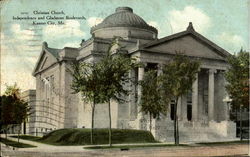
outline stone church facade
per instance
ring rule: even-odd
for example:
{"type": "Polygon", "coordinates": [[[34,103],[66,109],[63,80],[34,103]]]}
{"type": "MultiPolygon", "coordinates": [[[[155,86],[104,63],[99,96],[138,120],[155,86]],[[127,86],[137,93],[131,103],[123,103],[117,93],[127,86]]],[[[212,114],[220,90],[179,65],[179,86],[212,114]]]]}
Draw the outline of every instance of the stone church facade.
{"type": "MultiPolygon", "coordinates": [[[[236,128],[235,124],[229,120],[229,107],[222,100],[226,95],[225,86],[226,82],[223,74],[227,70],[228,66],[225,58],[231,54],[226,51],[197,32],[190,22],[186,30],[160,39],[157,38],[157,29],[147,24],[142,18],[135,14],[131,8],[127,7],[120,7],[116,9],[115,13],[105,18],[103,22],[91,28],[91,38],[81,43],[79,48],[66,47],[62,49],[57,49],[51,48],[44,41],[42,50],[32,75],[36,78],[36,103],[33,108],[34,110],[33,116],[35,117],[30,133],[35,134],[39,134],[61,128],[90,128],[91,124],[91,110],[90,105],[84,102],[80,94],[72,94],[71,85],[72,78],[68,71],[72,61],[97,62],[108,49],[112,40],[116,37],[116,42],[123,47],[119,50],[127,53],[132,57],[136,57],[138,62],[142,62],[145,66],[133,70],[128,74],[136,81],[142,80],[145,72],[150,68],[157,68],[160,74],[162,65],[172,59],[176,52],[181,52],[188,56],[192,59],[199,60],[201,64],[197,79],[193,84],[192,89],[187,95],[183,95],[178,103],[178,109],[180,140],[185,141],[210,141],[232,139],[236,137],[236,128]]],[[[115,102],[111,102],[112,128],[149,129],[148,116],[140,112],[138,103],[140,98],[141,90],[139,86],[134,85],[132,86],[126,86],[133,92],[126,98],[129,102],[122,104],[115,102]]],[[[168,114],[153,121],[152,133],[158,140],[165,141],[173,141],[173,117],[172,106],[170,103],[168,114]]],[[[107,104],[97,104],[95,114],[95,128],[103,128],[108,127],[108,115],[107,104]]],[[[114,46],[111,50],[115,53],[119,47],[114,46]]]]}

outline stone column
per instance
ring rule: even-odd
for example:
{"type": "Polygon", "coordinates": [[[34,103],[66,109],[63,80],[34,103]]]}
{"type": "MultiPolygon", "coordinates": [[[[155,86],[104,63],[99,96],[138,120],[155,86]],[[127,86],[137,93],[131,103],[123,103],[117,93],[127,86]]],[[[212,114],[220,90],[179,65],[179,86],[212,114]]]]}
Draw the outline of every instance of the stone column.
{"type": "Polygon", "coordinates": [[[214,74],[216,70],[214,69],[209,69],[209,74],[208,89],[208,117],[209,121],[213,121],[214,119],[214,74]]]}
{"type": "MultiPolygon", "coordinates": [[[[129,89],[131,92],[129,95],[129,114],[130,120],[135,120],[137,115],[137,110],[136,105],[137,104],[134,104],[138,102],[135,102],[135,91],[136,93],[135,89],[135,85],[132,84],[134,83],[130,83],[129,85],[129,89]]],[[[129,73],[129,77],[134,81],[136,80],[134,80],[135,78],[135,71],[133,68],[129,73]]]]}
{"type": "Polygon", "coordinates": [[[192,88],[192,121],[197,121],[198,119],[198,72],[196,75],[196,79],[193,83],[192,88]]]}
{"type": "MultiPolygon", "coordinates": [[[[138,117],[137,115],[138,123],[138,128],[141,129],[142,129],[142,124],[141,122],[143,118],[143,113],[141,112],[140,101],[141,103],[142,88],[139,84],[138,87],[138,92],[137,90],[138,94],[138,103],[137,101],[138,105],[138,111],[137,109],[138,113],[138,117]]],[[[144,67],[139,67],[138,70],[138,81],[139,81],[143,80],[144,72],[144,67]]]]}
{"type": "Polygon", "coordinates": [[[159,63],[157,66],[158,70],[157,68],[157,74],[158,76],[163,73],[162,72],[163,65],[159,63]]]}

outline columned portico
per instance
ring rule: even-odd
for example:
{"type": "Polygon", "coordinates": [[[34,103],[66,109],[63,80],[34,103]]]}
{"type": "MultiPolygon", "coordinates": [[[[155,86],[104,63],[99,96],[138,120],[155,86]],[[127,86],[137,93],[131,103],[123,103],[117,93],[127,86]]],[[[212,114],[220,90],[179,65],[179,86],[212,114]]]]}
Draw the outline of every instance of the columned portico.
{"type": "Polygon", "coordinates": [[[213,121],[214,119],[214,73],[217,71],[214,69],[209,69],[208,88],[208,117],[209,121],[213,121]]]}

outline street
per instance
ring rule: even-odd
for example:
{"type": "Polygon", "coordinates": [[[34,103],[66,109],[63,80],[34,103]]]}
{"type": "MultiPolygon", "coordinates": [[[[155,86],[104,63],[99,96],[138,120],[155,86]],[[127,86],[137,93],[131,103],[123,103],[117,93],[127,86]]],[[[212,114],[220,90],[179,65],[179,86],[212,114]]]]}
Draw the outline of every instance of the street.
{"type": "Polygon", "coordinates": [[[52,149],[40,148],[26,148],[14,150],[2,146],[2,155],[5,157],[11,156],[12,157],[50,157],[55,156],[66,157],[70,156],[71,157],[87,157],[91,156],[98,157],[165,157],[170,156],[172,157],[183,156],[187,157],[192,156],[200,156],[198,157],[205,156],[249,156],[249,145],[245,144],[233,144],[231,145],[209,146],[196,146],[164,147],[139,148],[133,148],[126,151],[122,151],[119,149],[92,150],[87,150],[80,146],[52,146],[52,149]]]}

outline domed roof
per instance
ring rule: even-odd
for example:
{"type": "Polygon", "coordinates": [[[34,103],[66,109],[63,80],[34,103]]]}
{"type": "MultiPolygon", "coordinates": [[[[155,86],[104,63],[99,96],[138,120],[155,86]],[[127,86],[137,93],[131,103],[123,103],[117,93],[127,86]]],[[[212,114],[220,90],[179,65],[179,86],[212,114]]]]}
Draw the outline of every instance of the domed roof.
{"type": "Polygon", "coordinates": [[[91,33],[96,30],[99,29],[103,28],[116,27],[133,27],[145,29],[150,30],[156,33],[157,33],[157,29],[149,25],[139,16],[133,13],[133,9],[129,7],[118,7],[117,9],[116,7],[116,12],[107,17],[99,24],[91,28],[91,33]]]}

